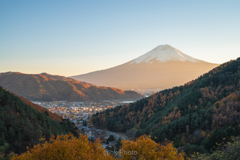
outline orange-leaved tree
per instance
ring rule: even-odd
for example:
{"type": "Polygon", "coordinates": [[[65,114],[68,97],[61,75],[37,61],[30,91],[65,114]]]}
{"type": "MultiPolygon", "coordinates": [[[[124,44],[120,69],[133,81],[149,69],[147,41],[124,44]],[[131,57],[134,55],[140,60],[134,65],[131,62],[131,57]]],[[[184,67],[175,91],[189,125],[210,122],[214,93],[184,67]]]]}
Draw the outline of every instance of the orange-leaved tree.
{"type": "MultiPolygon", "coordinates": [[[[71,134],[67,135],[61,135],[56,137],[52,136],[50,140],[46,141],[44,138],[40,140],[40,144],[36,145],[31,149],[28,149],[28,151],[20,155],[14,155],[11,160],[59,160],[63,159],[72,160],[112,160],[116,159],[111,155],[106,153],[105,149],[103,148],[101,144],[98,140],[94,142],[89,142],[88,137],[81,134],[78,139],[71,134]]],[[[178,153],[177,149],[172,146],[174,145],[170,142],[165,145],[160,145],[155,142],[145,135],[140,137],[136,141],[122,140],[122,148],[120,151],[121,158],[125,160],[162,160],[166,159],[171,160],[183,160],[183,153],[178,153]]]]}
{"type": "Polygon", "coordinates": [[[183,153],[178,153],[177,149],[173,147],[173,146],[172,142],[170,142],[165,145],[161,145],[152,140],[147,136],[146,135],[139,137],[136,141],[132,141],[126,140],[122,141],[122,149],[120,150],[120,154],[123,158],[125,160],[133,160],[131,159],[140,160],[166,160],[164,159],[171,160],[184,160],[183,153]]]}
{"type": "Polygon", "coordinates": [[[114,159],[111,155],[107,154],[104,154],[105,150],[102,146],[100,142],[98,140],[95,142],[89,142],[88,137],[80,134],[79,138],[74,137],[72,134],[68,134],[70,135],[61,135],[56,137],[56,139],[53,135],[50,140],[51,141],[45,141],[45,139],[41,139],[42,143],[39,144],[34,146],[33,149],[28,149],[28,151],[20,155],[14,155],[12,159],[13,160],[58,160],[62,159],[73,160],[97,160],[95,159],[102,160],[109,160],[114,159]]]}

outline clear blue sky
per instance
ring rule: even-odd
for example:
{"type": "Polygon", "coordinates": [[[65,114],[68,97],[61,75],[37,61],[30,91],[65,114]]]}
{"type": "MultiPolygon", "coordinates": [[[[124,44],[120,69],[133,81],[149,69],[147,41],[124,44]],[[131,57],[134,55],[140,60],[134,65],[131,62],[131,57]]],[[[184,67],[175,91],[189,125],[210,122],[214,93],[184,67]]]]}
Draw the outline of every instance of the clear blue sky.
{"type": "Polygon", "coordinates": [[[240,57],[240,0],[200,0],[196,1],[192,0],[155,0],[101,0],[97,1],[89,0],[13,0],[0,0],[0,72],[15,71],[27,73],[36,73],[47,72],[51,74],[56,74],[68,76],[75,75],[97,70],[109,68],[129,61],[149,51],[158,45],[165,44],[169,44],[187,54],[196,58],[215,63],[222,63],[240,57]]]}

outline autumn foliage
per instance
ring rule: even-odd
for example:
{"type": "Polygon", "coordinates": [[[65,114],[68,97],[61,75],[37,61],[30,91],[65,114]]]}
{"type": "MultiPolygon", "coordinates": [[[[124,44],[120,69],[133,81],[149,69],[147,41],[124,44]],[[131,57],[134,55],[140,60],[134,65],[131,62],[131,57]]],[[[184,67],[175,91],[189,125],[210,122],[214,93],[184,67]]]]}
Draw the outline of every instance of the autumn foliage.
{"type": "Polygon", "coordinates": [[[81,159],[88,160],[109,160],[118,159],[129,160],[133,159],[140,160],[162,160],[166,159],[171,160],[183,160],[183,153],[178,153],[177,149],[173,147],[173,143],[168,143],[165,145],[160,145],[155,142],[146,136],[142,136],[135,141],[123,140],[122,143],[122,148],[119,152],[121,156],[116,158],[110,154],[106,154],[106,152],[99,141],[93,142],[89,142],[87,136],[81,135],[77,138],[70,134],[68,135],[62,135],[55,138],[53,135],[49,141],[45,141],[45,139],[41,139],[39,144],[34,146],[33,149],[28,149],[28,151],[20,155],[14,155],[12,160],[46,160],[44,159],[51,160],[65,159],[72,160],[77,160],[81,159]]]}
{"type": "Polygon", "coordinates": [[[39,144],[34,146],[33,149],[28,149],[28,151],[20,155],[16,155],[11,159],[14,160],[56,160],[60,159],[75,160],[83,159],[84,160],[96,159],[101,160],[110,160],[114,158],[110,155],[104,155],[104,149],[99,141],[98,141],[94,143],[89,141],[87,137],[88,136],[80,135],[78,139],[71,134],[68,135],[61,135],[56,137],[52,136],[49,142],[44,139],[41,139],[42,143],[39,144]]]}
{"type": "Polygon", "coordinates": [[[120,151],[122,157],[123,155],[123,159],[126,160],[130,160],[134,159],[139,160],[167,160],[165,159],[172,160],[184,160],[183,153],[178,153],[177,149],[173,147],[173,146],[172,142],[168,143],[165,145],[160,145],[147,136],[145,135],[140,137],[135,141],[130,141],[128,140],[122,141],[122,148],[120,151]]]}

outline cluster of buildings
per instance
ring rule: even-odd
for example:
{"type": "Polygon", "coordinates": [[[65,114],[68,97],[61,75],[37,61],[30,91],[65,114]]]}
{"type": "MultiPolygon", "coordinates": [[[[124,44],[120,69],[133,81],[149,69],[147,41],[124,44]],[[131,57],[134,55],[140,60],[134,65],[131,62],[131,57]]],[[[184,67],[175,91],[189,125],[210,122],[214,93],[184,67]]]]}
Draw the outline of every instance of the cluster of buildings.
{"type": "Polygon", "coordinates": [[[100,112],[110,108],[132,102],[133,101],[118,101],[114,100],[116,101],[103,101],[95,102],[91,101],[83,102],[72,102],[62,101],[44,102],[34,101],[32,102],[39,105],[42,107],[46,108],[50,111],[70,120],[76,123],[78,121],[85,120],[89,119],[92,115],[98,112],[100,112]]]}

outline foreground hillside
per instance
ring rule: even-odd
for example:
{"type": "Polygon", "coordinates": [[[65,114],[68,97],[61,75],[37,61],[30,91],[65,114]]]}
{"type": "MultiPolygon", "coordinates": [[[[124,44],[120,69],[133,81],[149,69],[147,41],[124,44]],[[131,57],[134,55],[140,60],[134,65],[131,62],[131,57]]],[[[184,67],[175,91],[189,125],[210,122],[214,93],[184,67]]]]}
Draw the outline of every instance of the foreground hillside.
{"type": "Polygon", "coordinates": [[[27,146],[31,147],[36,144],[37,144],[40,138],[44,137],[48,139],[50,138],[51,134],[58,135],[62,134],[67,134],[71,131],[77,137],[76,127],[68,120],[62,119],[58,116],[52,113],[47,111],[39,106],[31,104],[28,100],[21,98],[11,93],[0,87],[0,147],[4,146],[4,152],[7,153],[12,152],[17,153],[21,153],[26,151],[27,146]]]}
{"type": "Polygon", "coordinates": [[[14,72],[9,72],[5,73],[0,73],[0,85],[12,92],[24,97],[25,98],[30,100],[41,101],[76,101],[101,100],[124,99],[138,99],[142,97],[142,96],[135,92],[131,91],[126,91],[119,89],[108,87],[100,87],[87,83],[78,81],[71,78],[68,78],[61,76],[50,75],[45,73],[39,74],[25,74],[14,72]]]}
{"type": "Polygon", "coordinates": [[[94,125],[108,128],[113,131],[118,131],[127,132],[128,136],[137,137],[144,134],[151,135],[156,142],[162,142],[166,139],[173,140],[175,146],[185,150],[187,154],[191,154],[196,151],[202,152],[207,152],[214,148],[215,144],[222,142],[224,137],[226,141],[232,136],[236,136],[240,135],[240,62],[240,58],[237,59],[224,64],[214,69],[195,80],[188,83],[183,86],[177,87],[171,89],[165,90],[131,104],[123,106],[119,106],[113,109],[109,109],[102,113],[98,113],[91,118],[94,125]]]}

